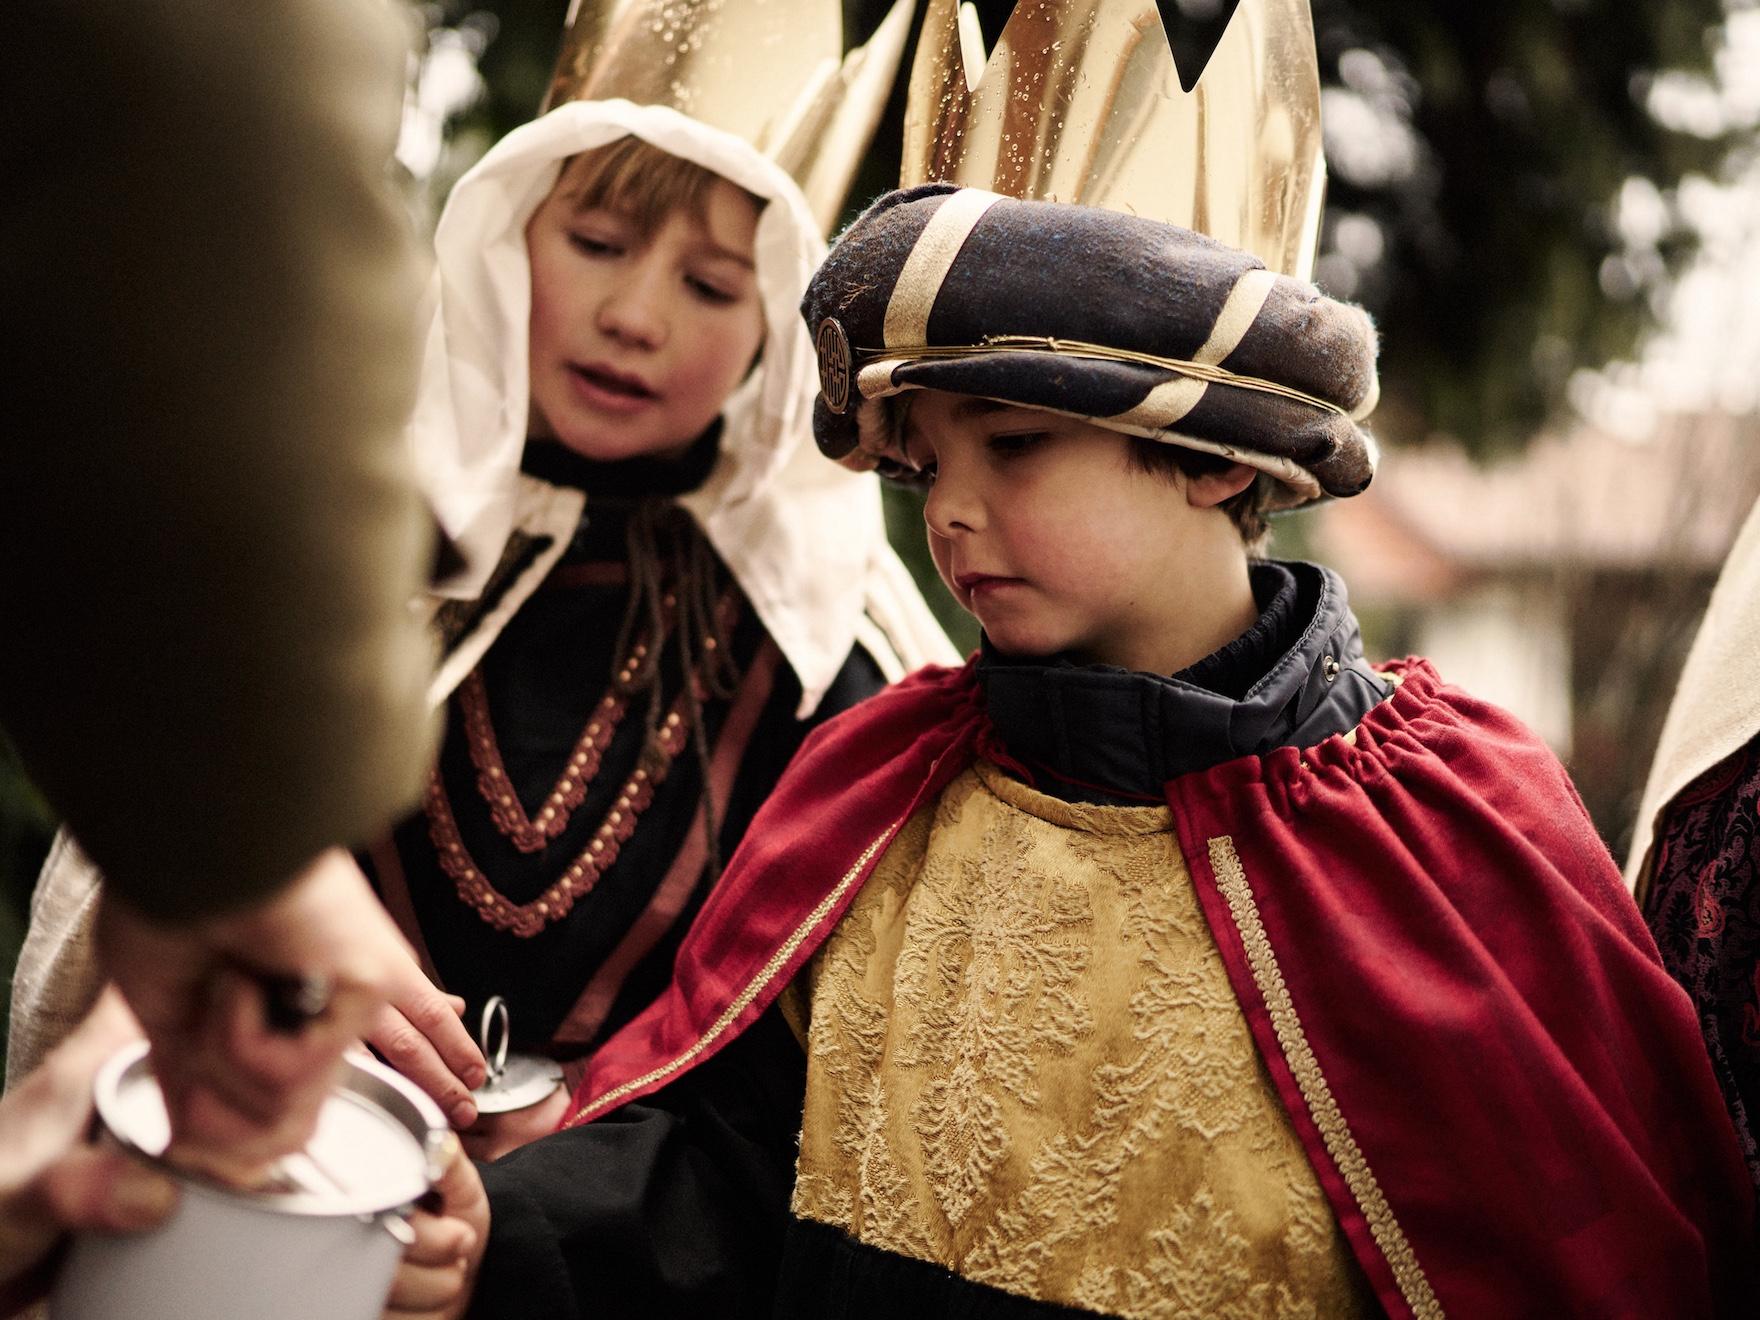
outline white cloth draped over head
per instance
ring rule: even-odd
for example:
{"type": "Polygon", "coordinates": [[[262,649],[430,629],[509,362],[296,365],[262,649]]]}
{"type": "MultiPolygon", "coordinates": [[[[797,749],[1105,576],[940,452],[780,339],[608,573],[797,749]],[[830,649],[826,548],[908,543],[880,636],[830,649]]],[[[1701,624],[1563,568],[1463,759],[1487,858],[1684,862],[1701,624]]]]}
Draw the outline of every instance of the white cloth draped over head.
{"type": "Polygon", "coordinates": [[[747,142],[666,108],[615,101],[569,103],[506,136],[456,185],[437,227],[432,316],[410,436],[415,458],[439,518],[465,559],[466,569],[441,590],[466,599],[481,592],[510,533],[528,423],[530,272],[524,229],[569,157],[631,135],[712,171],[764,201],[755,237],[755,268],[766,333],[758,364],[723,408],[720,456],[705,485],[677,501],[696,519],[793,669],[803,689],[802,715],[812,710],[844,662],[861,627],[872,573],[895,580],[902,571],[886,543],[877,483],[821,459],[812,443],[809,418],[817,380],[814,353],[797,305],[826,250],[795,181],[747,142]]]}

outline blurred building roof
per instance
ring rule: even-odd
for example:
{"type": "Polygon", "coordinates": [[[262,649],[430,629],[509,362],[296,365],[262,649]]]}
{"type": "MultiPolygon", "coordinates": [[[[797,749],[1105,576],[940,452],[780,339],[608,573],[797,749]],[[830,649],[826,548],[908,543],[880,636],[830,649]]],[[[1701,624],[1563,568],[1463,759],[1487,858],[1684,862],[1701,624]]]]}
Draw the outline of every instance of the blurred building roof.
{"type": "Polygon", "coordinates": [[[1312,534],[1321,556],[1338,567],[1359,599],[1437,599],[1451,594],[1469,580],[1570,568],[1618,572],[1670,566],[1690,574],[1715,572],[1760,492],[1760,417],[1702,413],[1668,419],[1645,441],[1628,440],[1587,425],[1561,435],[1544,436],[1518,458],[1480,465],[1453,444],[1441,443],[1388,451],[1368,493],[1321,508],[1312,534]]]}

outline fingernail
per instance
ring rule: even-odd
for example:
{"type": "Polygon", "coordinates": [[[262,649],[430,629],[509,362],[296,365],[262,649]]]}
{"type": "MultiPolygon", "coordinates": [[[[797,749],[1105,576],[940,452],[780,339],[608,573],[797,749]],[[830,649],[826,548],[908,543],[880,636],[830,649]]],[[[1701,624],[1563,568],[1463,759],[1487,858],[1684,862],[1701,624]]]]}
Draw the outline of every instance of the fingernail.
{"type": "Polygon", "coordinates": [[[486,1069],[480,1065],[468,1065],[461,1080],[473,1090],[480,1088],[485,1082],[487,1078],[486,1069]]]}
{"type": "Polygon", "coordinates": [[[476,1105],[471,1100],[465,1100],[457,1103],[449,1112],[449,1117],[454,1127],[461,1129],[469,1127],[477,1121],[478,1111],[476,1105]]]}

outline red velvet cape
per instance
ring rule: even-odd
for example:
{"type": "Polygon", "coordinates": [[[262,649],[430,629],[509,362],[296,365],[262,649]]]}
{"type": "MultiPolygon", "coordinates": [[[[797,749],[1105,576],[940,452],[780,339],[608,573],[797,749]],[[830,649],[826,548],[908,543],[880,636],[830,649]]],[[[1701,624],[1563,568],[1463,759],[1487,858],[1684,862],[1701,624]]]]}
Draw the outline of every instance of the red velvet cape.
{"type": "MultiPolygon", "coordinates": [[[[1425,662],[1393,667],[1401,686],[1348,737],[1233,761],[1169,782],[1166,795],[1199,897],[1259,1049],[1356,1256],[1390,1315],[1687,1316],[1754,1313],[1752,1196],[1687,997],[1672,981],[1561,765],[1517,720],[1442,683],[1425,662]]],[[[681,946],[673,985],[592,1057],[567,1124],[589,1121],[658,1088],[716,1052],[764,1011],[822,943],[903,822],[979,756],[993,751],[973,668],[926,670],[822,726],[807,740],[681,946]]]]}

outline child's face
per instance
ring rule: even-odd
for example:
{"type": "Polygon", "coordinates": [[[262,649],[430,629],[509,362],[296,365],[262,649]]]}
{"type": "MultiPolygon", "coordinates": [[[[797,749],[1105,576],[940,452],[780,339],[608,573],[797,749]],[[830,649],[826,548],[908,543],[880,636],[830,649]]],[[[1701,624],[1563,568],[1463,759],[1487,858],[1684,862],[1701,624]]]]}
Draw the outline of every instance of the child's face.
{"type": "Polygon", "coordinates": [[[1006,654],[1033,656],[1072,651],[1082,661],[1160,670],[1177,663],[1183,612],[1195,591],[1203,591],[1207,564],[1244,559],[1244,546],[1223,512],[1196,502],[1186,478],[1154,475],[1131,466],[1127,436],[1047,412],[933,391],[911,396],[902,436],[908,458],[930,480],[925,512],[932,558],[960,605],[978,618],[992,644],[1006,654]]]}
{"type": "Polygon", "coordinates": [[[669,213],[657,228],[645,232],[616,211],[578,208],[566,171],[525,229],[532,272],[530,343],[531,434],[550,437],[588,458],[606,460],[679,454],[706,429],[752,364],[765,332],[753,261],[758,209],[750,197],[724,180],[711,187],[701,220],[682,208],[669,213]]]}

